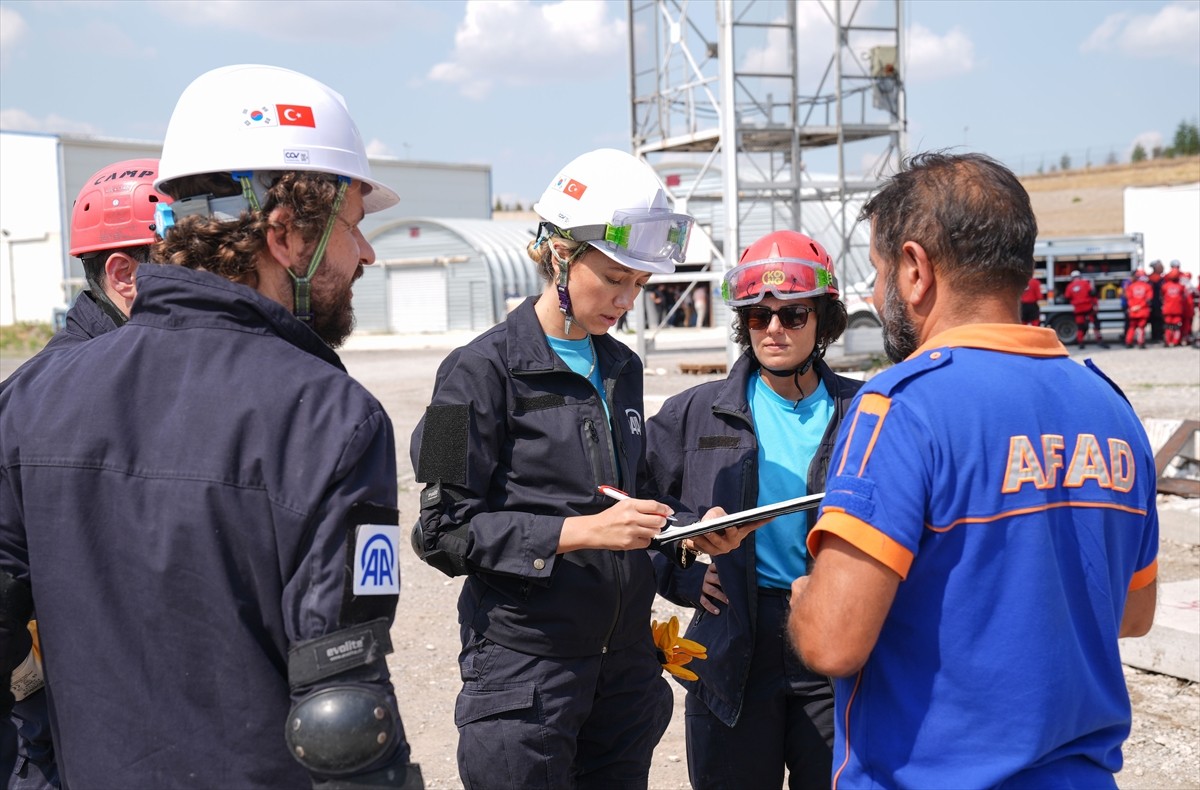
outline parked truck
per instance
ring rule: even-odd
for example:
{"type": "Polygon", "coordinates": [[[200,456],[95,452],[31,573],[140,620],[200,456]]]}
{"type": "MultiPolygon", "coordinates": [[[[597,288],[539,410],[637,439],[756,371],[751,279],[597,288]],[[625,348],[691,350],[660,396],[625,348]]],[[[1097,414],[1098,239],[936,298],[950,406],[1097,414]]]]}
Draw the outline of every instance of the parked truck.
{"type": "MultiPolygon", "coordinates": [[[[1084,277],[1090,280],[1099,299],[1098,316],[1104,329],[1123,328],[1124,312],[1121,296],[1125,281],[1144,265],[1143,237],[1141,233],[1039,239],[1034,246],[1034,276],[1041,280],[1044,296],[1041,306],[1041,324],[1053,329],[1064,344],[1074,341],[1076,333],[1073,308],[1063,297],[1072,271],[1079,270],[1084,277]]],[[[879,327],[881,323],[871,298],[875,278],[873,272],[866,280],[848,287],[843,297],[849,317],[848,328],[879,327]]]]}
{"type": "Polygon", "coordinates": [[[1065,344],[1074,341],[1076,333],[1073,307],[1066,301],[1064,293],[1073,271],[1079,270],[1084,278],[1091,281],[1095,293],[1099,299],[1097,310],[1102,329],[1123,328],[1125,319],[1122,295],[1124,286],[1132,277],[1134,272],[1143,268],[1144,246],[1142,233],[1038,239],[1034,251],[1034,276],[1041,281],[1044,297],[1041,307],[1041,322],[1055,331],[1060,341],[1065,344]]]}

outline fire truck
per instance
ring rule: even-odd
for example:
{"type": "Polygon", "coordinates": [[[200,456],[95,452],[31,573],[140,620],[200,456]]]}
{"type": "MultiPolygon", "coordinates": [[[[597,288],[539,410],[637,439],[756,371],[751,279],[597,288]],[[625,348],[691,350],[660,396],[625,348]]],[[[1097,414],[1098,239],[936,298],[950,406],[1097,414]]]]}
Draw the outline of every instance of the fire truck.
{"type": "MultiPolygon", "coordinates": [[[[1121,297],[1125,281],[1131,278],[1133,272],[1142,268],[1144,256],[1143,233],[1124,234],[1038,239],[1034,252],[1034,274],[1042,283],[1044,299],[1041,303],[1041,324],[1054,329],[1063,344],[1074,342],[1076,333],[1073,308],[1063,296],[1072,271],[1079,270],[1084,278],[1091,280],[1098,299],[1098,316],[1104,329],[1123,328],[1124,312],[1121,297]]],[[[866,280],[848,287],[843,297],[849,317],[848,329],[878,327],[881,323],[871,299],[874,277],[873,271],[866,280]]]]}
{"type": "Polygon", "coordinates": [[[1035,275],[1041,282],[1045,298],[1041,303],[1041,322],[1054,330],[1064,344],[1074,341],[1076,334],[1073,308],[1065,299],[1064,292],[1073,271],[1079,270],[1084,278],[1091,281],[1099,302],[1097,308],[1102,329],[1121,328],[1125,324],[1122,294],[1124,286],[1134,273],[1143,268],[1144,246],[1142,233],[1040,239],[1035,243],[1034,257],[1035,275]]]}

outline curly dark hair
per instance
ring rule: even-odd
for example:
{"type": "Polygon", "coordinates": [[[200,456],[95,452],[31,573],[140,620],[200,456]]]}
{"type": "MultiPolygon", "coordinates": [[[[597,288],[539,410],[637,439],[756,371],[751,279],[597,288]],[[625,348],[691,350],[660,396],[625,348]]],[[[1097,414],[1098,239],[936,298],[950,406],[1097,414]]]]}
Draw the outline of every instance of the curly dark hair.
{"type": "MultiPolygon", "coordinates": [[[[283,206],[291,210],[290,228],[308,244],[314,245],[327,224],[337,193],[337,178],[323,173],[289,171],[277,174],[268,190],[260,212],[244,212],[237,221],[225,221],[198,215],[184,217],[174,226],[168,238],[155,243],[152,255],[155,261],[208,271],[252,287],[257,283],[256,258],[265,247],[270,213],[277,207],[283,206]]],[[[226,172],[184,178],[170,185],[176,198],[206,194],[219,197],[241,194],[241,185],[226,172]]]]}
{"type": "MultiPolygon", "coordinates": [[[[847,327],[848,317],[844,303],[838,298],[827,295],[822,295],[814,299],[814,317],[817,321],[816,342],[817,359],[823,358],[828,347],[844,333],[847,327]]],[[[740,315],[733,309],[732,338],[744,353],[749,353],[753,359],[754,355],[748,328],[743,325],[740,315]]]]}
{"type": "Polygon", "coordinates": [[[871,220],[873,240],[877,254],[892,264],[900,258],[902,245],[910,240],[921,243],[934,267],[967,296],[980,297],[1002,293],[1019,294],[1026,287],[1033,271],[1033,251],[1038,229],[1028,194],[1011,170],[984,154],[972,153],[954,155],[943,152],[926,152],[909,158],[897,174],[863,206],[858,220],[871,220]]]}

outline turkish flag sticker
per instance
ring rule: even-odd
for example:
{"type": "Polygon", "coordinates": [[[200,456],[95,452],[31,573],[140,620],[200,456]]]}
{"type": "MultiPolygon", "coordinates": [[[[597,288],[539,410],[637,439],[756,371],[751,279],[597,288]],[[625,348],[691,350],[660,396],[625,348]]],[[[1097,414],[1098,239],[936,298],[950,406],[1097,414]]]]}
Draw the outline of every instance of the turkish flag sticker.
{"type": "Polygon", "coordinates": [[[563,191],[568,196],[578,200],[582,197],[587,188],[586,186],[573,179],[569,179],[563,191]]]}
{"type": "Polygon", "coordinates": [[[298,105],[276,105],[278,116],[278,124],[281,126],[286,125],[315,127],[315,122],[311,107],[298,105]]]}

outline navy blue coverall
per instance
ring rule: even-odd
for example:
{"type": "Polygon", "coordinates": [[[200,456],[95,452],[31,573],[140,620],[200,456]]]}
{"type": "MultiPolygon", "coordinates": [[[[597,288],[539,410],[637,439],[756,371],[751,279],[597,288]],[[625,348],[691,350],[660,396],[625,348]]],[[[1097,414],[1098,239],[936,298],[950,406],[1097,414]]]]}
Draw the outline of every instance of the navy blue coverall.
{"type": "MultiPolygon", "coordinates": [[[[12,722],[16,731],[15,760],[9,780],[9,790],[41,790],[60,786],[50,727],[47,692],[43,689],[14,704],[12,722]]],[[[64,328],[55,334],[35,357],[37,364],[44,364],[48,355],[72,347],[117,328],[115,322],[97,303],[88,290],[80,293],[67,313],[64,328]]]]}
{"type": "Polygon", "coordinates": [[[645,787],[653,750],[668,725],[673,702],[651,639],[650,615],[656,587],[650,551],[582,550],[556,554],[564,518],[597,513],[613,505],[596,490],[603,483],[656,499],[645,473],[642,363],[627,347],[606,335],[592,336],[613,425],[592,382],[573,371],[550,349],[530,298],[503,322],[448,356],[438,371],[431,405],[412,436],[411,455],[418,480],[427,483],[414,541],[425,560],[451,574],[466,573],[458,607],[464,643],[460,663],[463,685],[456,705],[460,775],[467,788],[645,787]]]}
{"type": "MultiPolygon", "coordinates": [[[[30,584],[38,617],[57,759],[64,785],[80,787],[301,787],[320,780],[300,765],[286,747],[284,728],[291,704],[333,680],[289,686],[289,648],[340,630],[360,609],[348,586],[348,536],[367,509],[377,524],[395,516],[396,472],[392,426],[379,403],[346,373],[336,354],[283,307],[248,288],[210,273],[144,263],[138,270],[138,295],[129,324],[31,366],[0,392],[0,568],[30,584]]],[[[397,736],[375,764],[407,761],[408,750],[383,656],[336,680],[380,695],[382,717],[395,719],[397,736]]],[[[390,623],[396,597],[377,598],[374,609],[390,623]]]]}
{"type": "MultiPolygon", "coordinates": [[[[695,788],[781,787],[785,762],[790,770],[790,787],[829,787],[832,733],[832,691],[827,679],[807,671],[791,648],[786,634],[787,592],[757,587],[755,536],[752,532],[738,549],[714,559],[722,589],[730,601],[714,616],[699,606],[706,565],[698,563],[685,570],[657,561],[660,593],[673,602],[697,608],[685,636],[707,647],[708,660],[689,663],[698,681],[678,680],[688,691],[686,702],[689,777],[695,788]]],[[[737,360],[726,379],[696,386],[667,400],[648,425],[648,460],[657,488],[698,513],[719,505],[731,513],[758,505],[758,440],[746,394],[749,375],[757,375],[760,367],[748,351],[737,360]]],[[[809,493],[822,492],[838,428],[861,382],[834,374],[823,360],[815,366],[834,403],[834,416],[825,431],[817,454],[808,465],[806,479],[809,493]]],[[[808,528],[815,522],[817,510],[808,512],[808,528]]]]}

